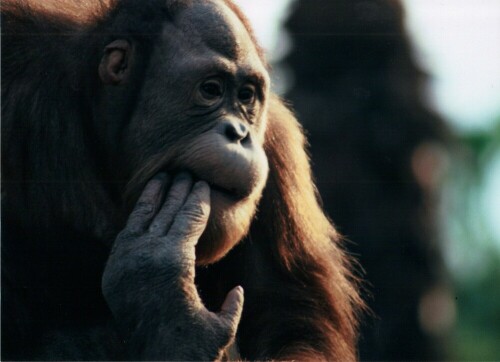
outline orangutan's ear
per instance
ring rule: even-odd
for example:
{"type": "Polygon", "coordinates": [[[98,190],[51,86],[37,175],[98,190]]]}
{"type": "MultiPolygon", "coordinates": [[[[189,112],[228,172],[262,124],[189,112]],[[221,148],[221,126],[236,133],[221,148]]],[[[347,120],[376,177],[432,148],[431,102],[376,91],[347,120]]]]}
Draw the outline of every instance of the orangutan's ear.
{"type": "Polygon", "coordinates": [[[100,78],[104,84],[115,85],[119,85],[125,83],[128,79],[130,73],[130,69],[132,57],[132,46],[127,40],[119,39],[112,42],[106,46],[98,69],[100,78]]]}

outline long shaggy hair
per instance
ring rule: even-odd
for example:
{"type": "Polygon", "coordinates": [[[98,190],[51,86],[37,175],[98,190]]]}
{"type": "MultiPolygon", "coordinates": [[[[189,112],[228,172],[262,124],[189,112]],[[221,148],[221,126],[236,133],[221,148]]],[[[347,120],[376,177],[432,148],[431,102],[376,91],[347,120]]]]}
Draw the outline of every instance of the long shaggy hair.
{"type": "MultiPolygon", "coordinates": [[[[123,27],[127,32],[144,34],[145,49],[149,49],[160,29],[159,8],[171,13],[186,5],[187,1],[90,1],[78,2],[53,0],[41,3],[6,1],[2,3],[3,26],[2,53],[2,185],[5,220],[11,221],[27,230],[53,230],[61,225],[109,242],[123,226],[126,201],[124,195],[130,180],[110,179],[102,162],[102,146],[96,141],[94,124],[89,110],[100,53],[103,28],[114,14],[121,14],[123,27]],[[124,191],[120,194],[110,192],[118,186],[124,191]]],[[[219,263],[199,270],[197,282],[206,305],[216,305],[235,281],[244,286],[246,299],[244,311],[237,339],[242,356],[249,359],[356,360],[357,315],[363,304],[357,292],[357,281],[352,272],[353,264],[340,245],[340,237],[321,209],[311,173],[303,132],[293,114],[278,97],[271,97],[264,147],[269,162],[270,174],[248,235],[232,252],[219,263]]],[[[231,1],[225,1],[249,29],[248,23],[231,1]]],[[[140,178],[132,180],[133,185],[146,181],[140,178]]],[[[64,239],[65,245],[70,251],[72,244],[64,239]]]]}

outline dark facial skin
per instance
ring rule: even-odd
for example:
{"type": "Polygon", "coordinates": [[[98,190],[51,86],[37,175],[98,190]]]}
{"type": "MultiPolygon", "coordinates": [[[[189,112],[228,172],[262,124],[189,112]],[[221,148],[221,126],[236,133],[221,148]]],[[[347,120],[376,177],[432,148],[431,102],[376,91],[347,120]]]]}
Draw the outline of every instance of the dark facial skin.
{"type": "MultiPolygon", "coordinates": [[[[125,334],[132,355],[138,359],[212,360],[220,358],[224,350],[234,338],[243,307],[243,291],[240,286],[229,293],[219,315],[209,312],[202,303],[194,282],[195,265],[211,263],[221,258],[247,233],[268,175],[268,163],[263,147],[269,85],[269,77],[250,37],[238,18],[223,4],[216,2],[198,2],[179,13],[173,23],[165,23],[160,39],[152,54],[138,104],[125,132],[123,144],[125,164],[131,165],[127,172],[135,179],[146,180],[154,176],[146,185],[124,229],[116,239],[103,276],[103,294],[117,322],[125,334]]],[[[134,62],[134,45],[120,38],[107,45],[98,72],[103,83],[113,87],[126,84],[134,62]]]]}
{"type": "MultiPolygon", "coordinates": [[[[262,145],[266,122],[265,116],[269,89],[269,76],[247,31],[233,12],[220,2],[197,2],[192,6],[178,14],[174,22],[165,23],[161,37],[152,55],[144,86],[140,94],[139,102],[126,132],[123,148],[132,152],[122,154],[130,168],[127,173],[144,180],[163,170],[173,173],[187,170],[195,179],[207,181],[211,189],[211,214],[206,232],[202,236],[197,248],[197,264],[212,263],[226,254],[247,232],[265,183],[268,171],[267,161],[262,145]]],[[[101,78],[113,84],[121,83],[127,76],[127,66],[133,63],[133,46],[117,41],[107,46],[112,49],[101,64],[101,78]]]]}

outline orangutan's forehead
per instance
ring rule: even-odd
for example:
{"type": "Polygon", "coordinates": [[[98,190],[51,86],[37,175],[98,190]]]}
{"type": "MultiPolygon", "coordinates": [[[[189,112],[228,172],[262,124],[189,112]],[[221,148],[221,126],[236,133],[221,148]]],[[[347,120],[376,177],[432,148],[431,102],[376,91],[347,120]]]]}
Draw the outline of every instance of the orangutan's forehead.
{"type": "Polygon", "coordinates": [[[255,46],[246,28],[234,12],[222,1],[207,1],[200,0],[193,2],[181,12],[176,20],[177,25],[182,31],[195,39],[216,52],[230,59],[235,59],[247,56],[249,51],[257,53],[255,46]]]}

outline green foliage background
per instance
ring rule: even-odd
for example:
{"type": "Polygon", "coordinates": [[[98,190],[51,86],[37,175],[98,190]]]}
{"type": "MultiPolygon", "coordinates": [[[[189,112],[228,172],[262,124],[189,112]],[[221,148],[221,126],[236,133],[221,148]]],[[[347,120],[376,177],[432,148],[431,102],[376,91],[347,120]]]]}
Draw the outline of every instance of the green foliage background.
{"type": "Polygon", "coordinates": [[[459,360],[500,360],[500,242],[494,234],[487,220],[492,219],[482,204],[486,178],[495,159],[500,158],[500,116],[487,131],[464,134],[460,137],[458,150],[445,190],[450,201],[445,209],[446,225],[450,240],[446,251],[455,261],[451,266],[457,306],[457,323],[452,334],[452,358],[459,360]]]}

